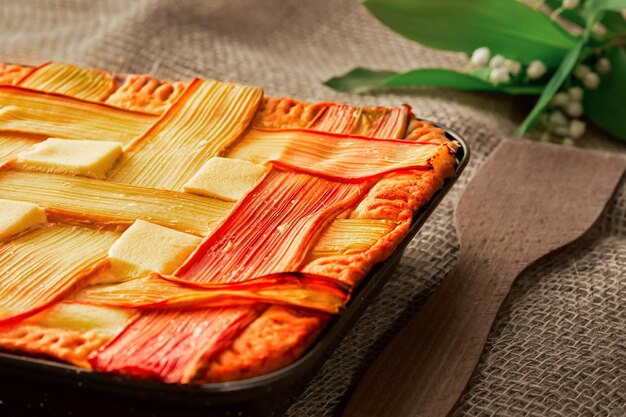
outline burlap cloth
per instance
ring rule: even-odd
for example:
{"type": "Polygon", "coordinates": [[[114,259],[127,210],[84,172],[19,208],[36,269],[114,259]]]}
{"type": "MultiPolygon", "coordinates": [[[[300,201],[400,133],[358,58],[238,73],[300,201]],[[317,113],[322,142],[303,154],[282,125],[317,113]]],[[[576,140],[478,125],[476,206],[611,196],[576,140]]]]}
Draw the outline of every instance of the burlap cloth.
{"type": "MultiPolygon", "coordinates": [[[[505,97],[442,90],[396,91],[364,96],[335,93],[320,82],[357,66],[401,70],[417,67],[463,65],[463,56],[425,49],[386,29],[356,1],[242,0],[199,1],[133,0],[103,1],[49,1],[1,0],[0,5],[0,61],[34,63],[44,60],[59,60],[122,72],[147,73],[174,80],[202,76],[262,86],[269,95],[283,95],[311,101],[328,100],[367,105],[412,103],[418,115],[444,123],[464,135],[472,146],[473,157],[464,177],[408,248],[396,274],[286,413],[290,416],[339,416],[350,391],[373,358],[395,331],[412,316],[457,260],[458,247],[452,220],[453,210],[464,185],[498,142],[510,133],[527,107],[505,97]]],[[[528,271],[519,279],[497,319],[475,375],[456,410],[455,416],[484,415],[517,416],[626,416],[626,187],[623,183],[597,226],[581,241],[528,271]]],[[[621,151],[622,146],[592,131],[586,139],[586,145],[621,151]]]]}

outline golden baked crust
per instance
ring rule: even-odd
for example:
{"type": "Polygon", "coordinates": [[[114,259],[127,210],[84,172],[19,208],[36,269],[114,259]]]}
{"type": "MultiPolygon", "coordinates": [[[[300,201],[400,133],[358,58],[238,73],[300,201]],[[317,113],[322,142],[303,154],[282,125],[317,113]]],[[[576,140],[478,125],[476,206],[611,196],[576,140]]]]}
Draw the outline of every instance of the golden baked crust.
{"type": "Polygon", "coordinates": [[[128,109],[158,114],[162,113],[176,101],[187,85],[181,82],[170,83],[156,78],[149,75],[127,75],[118,89],[107,98],[106,103],[111,105],[128,109]]]}
{"type": "Polygon", "coordinates": [[[34,355],[41,355],[71,363],[83,367],[90,367],[86,360],[87,356],[106,342],[110,337],[96,332],[89,332],[83,333],[73,330],[58,328],[49,328],[34,324],[21,324],[10,327],[0,327],[0,347],[6,350],[34,355]]]}
{"type": "MultiPolygon", "coordinates": [[[[432,170],[406,170],[386,175],[376,181],[357,206],[341,214],[341,218],[392,220],[396,225],[379,238],[368,248],[361,252],[321,257],[302,265],[301,271],[331,277],[353,286],[358,285],[373,266],[387,258],[396,248],[408,231],[413,215],[428,202],[454,170],[454,145],[447,140],[443,131],[429,123],[412,119],[405,131],[405,125],[393,134],[407,140],[446,144],[432,160],[432,170]]],[[[278,369],[297,359],[311,344],[329,319],[328,315],[299,308],[274,305],[268,308],[228,344],[227,348],[203,364],[196,381],[226,381],[253,377],[278,369]]],[[[257,112],[251,125],[257,128],[285,129],[290,128],[310,129],[316,127],[331,132],[362,134],[375,131],[382,117],[388,117],[388,108],[362,108],[326,103],[309,104],[286,98],[265,98],[257,112]],[[330,110],[346,115],[344,122],[336,125],[324,122],[321,117],[330,110]]],[[[96,332],[88,333],[62,328],[51,328],[25,322],[10,328],[0,328],[0,347],[9,350],[48,356],[82,366],[89,366],[86,357],[105,342],[110,338],[96,332]]],[[[157,114],[162,113],[178,100],[188,84],[179,82],[171,83],[146,75],[117,76],[117,88],[105,101],[108,105],[157,114]]],[[[4,65],[0,67],[0,83],[15,84],[33,69],[25,67],[4,65]]],[[[57,221],[66,221],[62,215],[53,218],[57,221]]]]}
{"type": "Polygon", "coordinates": [[[277,98],[265,97],[261,106],[253,122],[253,126],[257,128],[269,128],[267,129],[281,128],[285,129],[290,128],[308,128],[325,108],[326,103],[311,104],[288,98],[279,97],[277,98]]]}
{"type": "Polygon", "coordinates": [[[17,85],[19,81],[34,70],[34,68],[15,64],[0,63],[0,85],[17,85]]]}
{"type": "Polygon", "coordinates": [[[201,373],[198,379],[210,382],[219,382],[250,378],[268,373],[281,368],[296,360],[307,348],[328,321],[329,315],[280,306],[271,306],[264,312],[235,339],[229,349],[221,353],[218,358],[208,364],[208,368],[201,373]]]}

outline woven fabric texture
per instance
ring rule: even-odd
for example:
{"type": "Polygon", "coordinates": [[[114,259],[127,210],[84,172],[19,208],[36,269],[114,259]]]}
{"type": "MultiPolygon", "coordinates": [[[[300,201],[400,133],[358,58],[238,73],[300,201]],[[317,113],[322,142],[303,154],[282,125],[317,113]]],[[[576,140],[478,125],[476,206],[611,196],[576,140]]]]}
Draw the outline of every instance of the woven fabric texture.
{"type": "MultiPolygon", "coordinates": [[[[0,6],[0,61],[33,64],[46,60],[65,61],[83,66],[133,73],[148,73],[174,81],[198,76],[263,86],[268,95],[281,95],[309,101],[337,101],[360,105],[389,105],[411,103],[419,116],[440,122],[458,131],[471,143],[473,157],[465,175],[412,242],[394,276],[286,412],[290,416],[339,416],[352,389],[386,341],[415,313],[457,261],[458,246],[452,220],[460,192],[493,148],[513,130],[530,103],[517,103],[507,97],[431,89],[387,91],[369,95],[340,94],[322,86],[322,81],[357,66],[399,70],[429,66],[458,67],[464,64],[464,56],[427,49],[398,36],[369,15],[357,0],[225,0],[199,1],[179,0],[37,1],[3,0],[0,6]]],[[[581,241],[529,270],[519,279],[497,319],[476,372],[456,410],[454,416],[626,416],[626,185],[622,184],[599,223],[581,241]]],[[[592,131],[585,145],[623,152],[624,147],[592,131]]]]}

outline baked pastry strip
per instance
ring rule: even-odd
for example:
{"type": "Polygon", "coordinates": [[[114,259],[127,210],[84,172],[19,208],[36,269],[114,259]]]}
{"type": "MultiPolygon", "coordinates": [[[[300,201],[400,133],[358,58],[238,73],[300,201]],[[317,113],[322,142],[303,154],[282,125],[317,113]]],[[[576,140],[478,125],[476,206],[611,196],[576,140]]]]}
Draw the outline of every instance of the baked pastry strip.
{"type": "Polygon", "coordinates": [[[357,135],[365,136],[373,138],[396,139],[403,139],[410,114],[409,107],[405,106],[397,108],[389,108],[380,107],[368,108],[358,107],[342,104],[329,103],[325,108],[311,124],[307,128],[313,130],[340,134],[357,135]]]}
{"type": "Polygon", "coordinates": [[[152,128],[134,142],[109,175],[110,180],[144,187],[180,190],[210,157],[218,155],[222,150],[233,142],[249,125],[260,103],[262,96],[262,89],[214,81],[204,81],[196,79],[188,86],[183,95],[152,128]],[[164,165],[168,169],[161,169],[164,165]]]}
{"type": "Polygon", "coordinates": [[[0,169],[5,166],[13,160],[14,160],[17,154],[27,149],[43,140],[40,136],[8,133],[0,133],[0,169]]]}
{"type": "Polygon", "coordinates": [[[239,305],[249,305],[263,303],[299,307],[334,314],[342,312],[349,297],[348,287],[326,277],[307,274],[286,272],[257,277],[241,282],[217,283],[191,283],[172,276],[151,273],[145,276],[107,285],[94,285],[81,289],[66,300],[75,303],[133,309],[166,309],[224,307],[239,305]]]}
{"type": "Polygon", "coordinates": [[[71,64],[55,62],[40,65],[19,81],[18,85],[22,87],[41,91],[57,93],[85,100],[101,102],[107,99],[116,90],[116,84],[115,77],[110,73],[102,71],[81,68],[71,64]]]}
{"type": "Polygon", "coordinates": [[[332,134],[307,130],[270,130],[252,129],[234,147],[229,153],[229,157],[243,159],[258,164],[268,164],[288,170],[298,171],[325,178],[343,181],[356,182],[378,177],[387,173],[401,170],[414,169],[426,170],[431,168],[430,159],[438,154],[443,145],[435,143],[393,140],[381,140],[360,136],[332,134]]]}
{"type": "Polygon", "coordinates": [[[39,312],[63,298],[94,270],[102,266],[105,260],[107,251],[116,238],[117,234],[88,228],[65,225],[52,225],[38,228],[17,237],[8,242],[0,244],[0,274],[3,278],[0,282],[0,325],[13,323],[39,312]]]}
{"type": "Polygon", "coordinates": [[[39,135],[46,137],[114,141],[127,144],[145,132],[156,120],[156,116],[148,114],[125,110],[103,104],[78,99],[54,93],[48,93],[11,86],[0,86],[0,132],[8,132],[39,135]]]}
{"type": "Polygon", "coordinates": [[[205,197],[165,190],[145,188],[76,176],[14,171],[0,171],[0,198],[33,203],[45,208],[49,219],[66,223],[88,224],[108,228],[124,229],[131,225],[135,220],[140,219],[200,236],[205,236],[212,230],[226,217],[233,207],[233,203],[205,197]]]}

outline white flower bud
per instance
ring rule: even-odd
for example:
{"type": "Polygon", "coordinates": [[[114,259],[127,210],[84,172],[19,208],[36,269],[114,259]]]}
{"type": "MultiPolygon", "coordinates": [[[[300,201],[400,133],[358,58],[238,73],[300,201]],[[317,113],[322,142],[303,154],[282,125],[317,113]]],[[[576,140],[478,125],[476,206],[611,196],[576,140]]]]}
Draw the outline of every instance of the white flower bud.
{"type": "Polygon", "coordinates": [[[588,66],[582,64],[578,65],[577,65],[574,71],[574,73],[575,77],[579,79],[583,79],[585,75],[587,75],[591,70],[588,66]]]}
{"type": "Polygon", "coordinates": [[[546,72],[547,70],[545,65],[542,61],[538,60],[533,60],[529,65],[527,69],[527,74],[528,78],[532,80],[541,78],[546,72]]]}
{"type": "Polygon", "coordinates": [[[562,5],[563,8],[567,10],[570,10],[575,8],[579,6],[580,2],[580,0],[563,0],[562,5]]]}
{"type": "Polygon", "coordinates": [[[510,76],[508,72],[505,68],[494,68],[496,69],[492,69],[489,75],[489,79],[493,82],[495,83],[506,82],[510,81],[510,76]]]}
{"type": "Polygon", "coordinates": [[[581,103],[573,101],[568,103],[565,107],[565,111],[568,115],[572,117],[577,117],[575,118],[582,116],[583,112],[583,107],[581,103]]]}
{"type": "Polygon", "coordinates": [[[598,74],[594,72],[590,72],[584,76],[583,81],[583,85],[588,89],[593,90],[597,88],[598,87],[600,83],[600,79],[598,74]]]}
{"type": "Polygon", "coordinates": [[[583,121],[575,119],[575,120],[570,121],[568,132],[571,137],[575,139],[579,138],[584,134],[586,129],[586,125],[583,121]]]}
{"type": "Polygon", "coordinates": [[[486,47],[482,47],[475,50],[472,54],[470,61],[471,65],[475,67],[480,68],[484,67],[489,62],[490,54],[490,49],[486,47]]]}
{"type": "Polygon", "coordinates": [[[562,112],[558,111],[554,111],[550,116],[549,120],[551,125],[556,126],[563,126],[567,124],[567,119],[562,112]]]}
{"type": "Polygon", "coordinates": [[[575,87],[571,87],[568,91],[569,98],[573,101],[578,101],[578,102],[582,100],[584,94],[584,90],[580,87],[576,86],[575,87]]]}
{"type": "Polygon", "coordinates": [[[566,146],[573,146],[575,145],[575,141],[571,138],[570,137],[566,137],[562,139],[562,144],[566,146]]]}
{"type": "Polygon", "coordinates": [[[504,67],[508,70],[510,74],[514,75],[514,76],[518,74],[521,69],[521,63],[517,61],[506,59],[504,67]]]}
{"type": "Polygon", "coordinates": [[[567,94],[563,92],[558,92],[553,98],[551,102],[552,105],[556,107],[561,107],[565,106],[568,102],[569,98],[567,94]]]}
{"type": "Polygon", "coordinates": [[[611,62],[606,58],[604,57],[599,59],[595,66],[598,73],[602,74],[606,74],[610,72],[611,70],[611,62]]]}
{"type": "Polygon", "coordinates": [[[506,60],[503,56],[498,54],[498,55],[493,56],[489,62],[489,67],[493,69],[505,67],[506,61],[506,60]]]}

